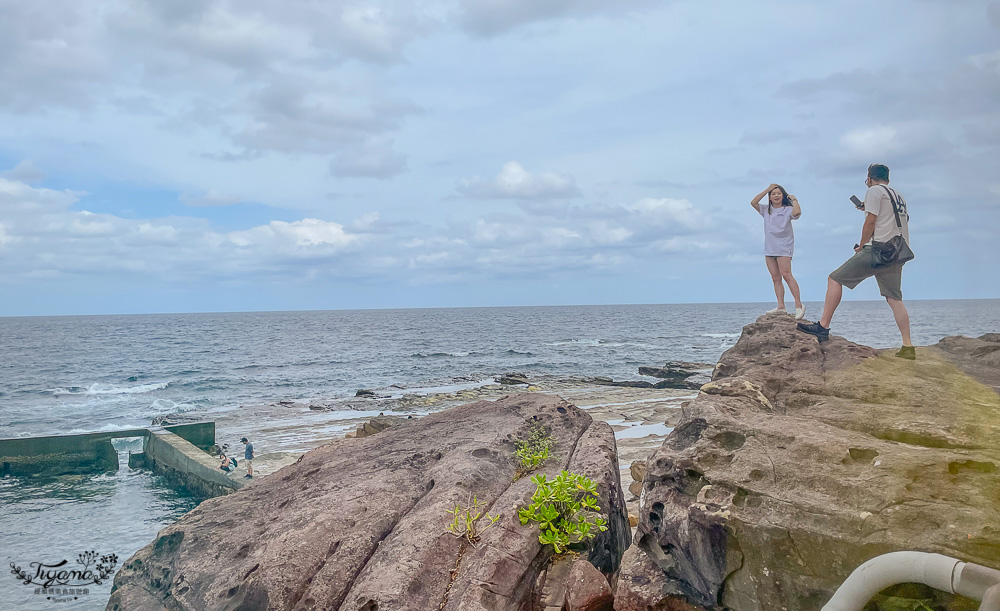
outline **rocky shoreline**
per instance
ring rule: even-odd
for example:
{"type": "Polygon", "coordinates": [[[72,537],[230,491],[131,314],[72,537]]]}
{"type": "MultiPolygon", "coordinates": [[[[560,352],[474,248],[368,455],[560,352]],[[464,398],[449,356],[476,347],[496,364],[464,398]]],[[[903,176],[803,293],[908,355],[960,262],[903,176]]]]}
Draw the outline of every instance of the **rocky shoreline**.
{"type": "MultiPolygon", "coordinates": [[[[586,411],[593,419],[608,422],[616,436],[629,513],[634,516],[638,513],[638,487],[633,485],[630,469],[632,462],[643,461],[664,440],[680,416],[682,404],[697,395],[690,388],[653,388],[650,381],[613,380],[609,378],[551,376],[512,373],[497,377],[493,382],[453,391],[423,394],[405,393],[389,396],[389,392],[359,390],[360,396],[344,399],[305,402],[279,401],[271,404],[243,406],[238,410],[215,415],[219,444],[228,443],[227,451],[242,451],[234,441],[248,434],[256,446],[255,471],[265,477],[295,462],[304,453],[344,436],[356,436],[359,429],[376,427],[409,419],[415,420],[427,415],[480,400],[494,401],[505,395],[519,392],[548,394],[560,397],[586,411]],[[508,384],[499,383],[505,377],[508,384]]],[[[679,385],[708,381],[712,365],[700,363],[667,363],[663,367],[686,368],[679,385]]],[[[167,422],[182,422],[193,415],[167,416],[167,422]]]]}
{"type": "MultiPolygon", "coordinates": [[[[825,345],[797,332],[788,316],[765,316],[745,327],[738,343],[725,353],[700,391],[584,380],[504,375],[497,383],[433,395],[351,398],[355,421],[338,420],[336,435],[351,435],[305,453],[282,452],[259,461],[266,475],[238,493],[204,502],[130,559],[116,578],[109,609],[377,609],[657,610],[806,611],[820,608],[849,573],[865,560],[887,551],[906,549],[936,552],[1000,569],[1000,395],[1000,337],[946,338],[910,362],[835,337],[825,345]],[[512,452],[533,426],[542,424],[555,439],[553,458],[538,471],[552,478],[565,468],[594,480],[608,531],[569,555],[553,556],[552,546],[539,544],[538,530],[515,519],[536,489],[530,478],[517,478],[512,452]],[[476,545],[465,545],[444,531],[445,509],[473,493],[502,518],[476,545]]],[[[275,418],[283,409],[300,415],[290,426],[258,429],[261,439],[278,442],[345,412],[345,402],[309,406],[277,404],[239,413],[239,421],[220,423],[222,434],[275,418]]],[[[865,609],[973,609],[968,601],[925,588],[900,585],[885,592],[865,609]]],[[[693,369],[692,364],[666,364],[657,378],[675,385],[696,382],[672,369],[693,369]]]]}

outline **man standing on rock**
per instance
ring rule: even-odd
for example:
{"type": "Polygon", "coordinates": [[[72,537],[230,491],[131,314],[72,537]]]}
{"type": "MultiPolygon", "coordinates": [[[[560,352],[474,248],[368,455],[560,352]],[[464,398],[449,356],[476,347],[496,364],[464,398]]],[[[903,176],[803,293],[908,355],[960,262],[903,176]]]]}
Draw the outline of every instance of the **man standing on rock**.
{"type": "Polygon", "coordinates": [[[253,476],[252,461],[254,457],[254,451],[253,444],[249,442],[247,438],[243,436],[241,443],[245,444],[245,460],[247,468],[247,473],[244,478],[252,478],[253,476]]]}
{"type": "Polygon", "coordinates": [[[868,188],[862,208],[866,214],[860,242],[855,247],[855,255],[830,274],[822,317],[816,323],[797,323],[801,331],[816,336],[821,343],[828,340],[833,315],[841,300],[844,286],[853,289],[866,278],[875,276],[881,294],[887,301],[902,336],[902,346],[895,356],[915,361],[915,350],[911,343],[909,317],[902,300],[901,283],[901,272],[904,262],[898,262],[885,266],[877,266],[872,242],[887,242],[899,234],[909,244],[907,207],[904,198],[889,186],[889,168],[881,164],[871,164],[865,183],[868,188]]]}

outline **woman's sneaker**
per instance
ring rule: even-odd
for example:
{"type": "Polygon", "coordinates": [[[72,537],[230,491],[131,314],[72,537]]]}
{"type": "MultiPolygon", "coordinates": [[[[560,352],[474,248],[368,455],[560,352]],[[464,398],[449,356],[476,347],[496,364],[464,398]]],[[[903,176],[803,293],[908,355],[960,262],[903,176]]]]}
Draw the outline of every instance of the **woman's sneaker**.
{"type": "Polygon", "coordinates": [[[787,311],[783,308],[775,308],[765,312],[765,314],[771,314],[782,313],[787,314],[787,311]]]}
{"type": "Polygon", "coordinates": [[[916,355],[914,346],[904,346],[894,355],[898,357],[909,360],[916,360],[916,355]]]}
{"type": "Polygon", "coordinates": [[[803,319],[806,309],[804,305],[803,306],[795,308],[795,312],[794,317],[795,320],[799,320],[803,319]]]}
{"type": "Polygon", "coordinates": [[[817,322],[812,323],[797,323],[797,326],[800,331],[816,336],[819,342],[825,342],[829,340],[829,329],[824,327],[817,322]]]}

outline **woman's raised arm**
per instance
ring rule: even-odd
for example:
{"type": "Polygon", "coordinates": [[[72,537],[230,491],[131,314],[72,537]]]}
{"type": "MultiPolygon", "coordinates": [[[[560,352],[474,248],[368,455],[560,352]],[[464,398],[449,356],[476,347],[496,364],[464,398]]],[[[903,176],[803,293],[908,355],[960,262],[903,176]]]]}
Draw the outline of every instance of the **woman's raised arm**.
{"type": "Polygon", "coordinates": [[[770,191],[774,189],[777,185],[773,183],[763,191],[754,197],[751,202],[751,206],[754,210],[759,211],[758,204],[762,198],[769,195],[770,191]]]}

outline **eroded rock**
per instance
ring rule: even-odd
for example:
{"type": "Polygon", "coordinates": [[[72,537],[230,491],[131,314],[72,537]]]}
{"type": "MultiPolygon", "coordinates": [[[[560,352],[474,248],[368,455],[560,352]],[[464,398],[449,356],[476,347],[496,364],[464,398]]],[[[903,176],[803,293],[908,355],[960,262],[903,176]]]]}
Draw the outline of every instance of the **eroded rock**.
{"type": "MultiPolygon", "coordinates": [[[[1000,485],[994,469],[1000,469],[1000,396],[955,367],[962,358],[985,360],[997,352],[985,350],[973,355],[987,340],[945,341],[935,350],[920,348],[915,363],[834,337],[824,345],[797,330],[788,317],[764,317],[745,327],[741,338],[719,361],[711,381],[685,409],[680,423],[648,461],[635,546],[627,552],[616,594],[617,611],[678,608],[679,601],[707,609],[754,611],[819,609],[856,566],[881,553],[905,549],[936,552],[1000,569],[1000,485]]],[[[949,595],[931,592],[936,604],[948,608],[949,595]]]]}
{"type": "Polygon", "coordinates": [[[117,575],[108,609],[341,609],[355,611],[380,609],[515,610],[531,603],[540,571],[547,565],[552,551],[539,545],[537,526],[521,526],[516,513],[535,490],[529,477],[514,481],[513,444],[533,426],[546,426],[555,440],[550,460],[540,471],[552,476],[568,467],[597,481],[602,512],[611,527],[582,552],[606,572],[616,570],[629,537],[613,433],[608,425],[556,397],[536,394],[507,397],[495,402],[479,402],[426,416],[403,427],[391,427],[369,437],[339,440],[305,454],[297,462],[226,497],[210,499],[161,532],[155,541],[129,559],[117,575]],[[456,503],[466,503],[471,493],[502,519],[473,546],[445,531],[456,503]]]}

